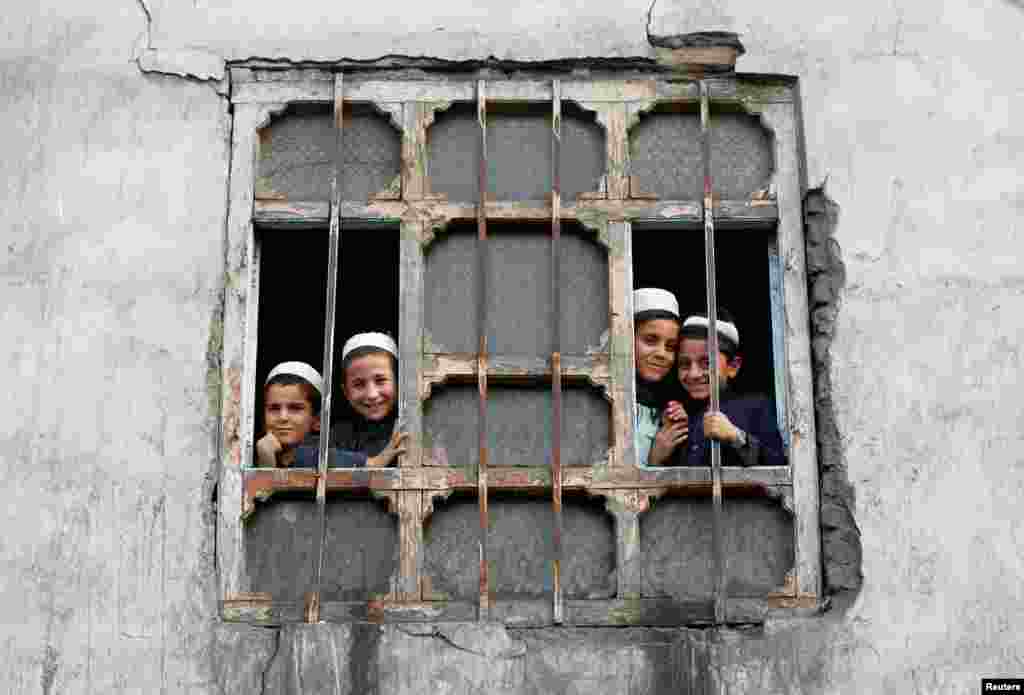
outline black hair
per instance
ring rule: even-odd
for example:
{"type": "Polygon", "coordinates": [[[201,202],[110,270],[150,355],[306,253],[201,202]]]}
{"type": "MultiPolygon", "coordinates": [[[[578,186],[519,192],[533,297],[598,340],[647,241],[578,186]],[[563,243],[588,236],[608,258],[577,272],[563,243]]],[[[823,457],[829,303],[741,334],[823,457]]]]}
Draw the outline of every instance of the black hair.
{"type": "MultiPolygon", "coordinates": [[[[718,330],[718,341],[719,351],[725,354],[731,362],[740,352],[738,344],[718,330]]],[[[680,342],[687,338],[703,340],[708,340],[708,327],[701,325],[683,326],[680,332],[680,342]]],[[[719,308],[716,317],[717,321],[726,321],[736,326],[735,321],[730,312],[723,308],[719,308]]],[[[693,314],[703,318],[707,318],[707,313],[693,314]]]]}
{"type": "Polygon", "coordinates": [[[637,326],[641,323],[648,321],[663,319],[667,320],[671,320],[681,325],[680,317],[664,309],[650,309],[634,313],[634,326],[637,326]]]}
{"type": "Polygon", "coordinates": [[[297,375],[288,373],[283,373],[275,376],[267,382],[264,388],[264,395],[271,386],[278,385],[286,386],[291,385],[297,385],[301,387],[307,399],[311,403],[313,414],[318,417],[321,412],[321,394],[315,386],[305,379],[297,375]]]}

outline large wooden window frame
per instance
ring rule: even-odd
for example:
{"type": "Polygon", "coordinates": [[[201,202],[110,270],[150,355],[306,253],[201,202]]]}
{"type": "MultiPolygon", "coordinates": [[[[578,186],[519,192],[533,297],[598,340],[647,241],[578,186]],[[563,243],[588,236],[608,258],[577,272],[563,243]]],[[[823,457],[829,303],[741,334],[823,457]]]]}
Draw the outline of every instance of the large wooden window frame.
{"type": "MultiPolygon", "coordinates": [[[[640,72],[599,79],[480,79],[483,75],[408,76],[324,69],[290,70],[242,65],[231,69],[233,119],[224,328],[222,440],[216,543],[223,619],[266,624],[306,620],[500,620],[511,624],[664,625],[761,622],[768,614],[817,608],[821,597],[818,483],[802,218],[803,168],[797,84],[791,78],[731,75],[697,80],[640,72]],[[703,89],[711,107],[726,105],[757,116],[772,136],[775,166],[769,191],[745,200],[714,200],[714,221],[717,229],[775,230],[777,251],[769,257],[773,311],[776,394],[788,450],[788,467],[722,468],[724,495],[769,495],[793,514],[795,564],[784,585],[760,599],[722,597],[720,613],[710,603],[642,597],[639,564],[640,518],[656,497],[666,494],[711,495],[711,469],[639,467],[633,445],[635,420],[632,303],[632,229],[648,226],[698,233],[704,228],[701,200],[658,200],[642,193],[629,172],[629,131],[644,113],[664,104],[699,104],[703,89]],[[400,226],[400,413],[412,436],[412,448],[395,469],[251,469],[256,398],[256,325],[260,282],[258,230],[332,227],[332,236],[357,225],[400,226]],[[553,248],[557,251],[559,221],[577,221],[593,232],[608,253],[610,337],[607,351],[583,360],[560,361],[556,346],[551,360],[520,364],[488,364],[487,354],[432,354],[423,339],[424,249],[453,221],[475,221],[485,244],[487,221],[551,221],[553,248]],[[500,102],[548,103],[556,114],[562,101],[572,101],[594,114],[605,135],[607,162],[600,190],[561,202],[556,167],[553,193],[547,200],[471,203],[447,200],[430,192],[427,134],[436,114],[457,102],[476,102],[483,122],[489,104],[500,102]],[[257,502],[281,490],[329,491],[362,490],[385,500],[398,519],[399,563],[390,594],[359,603],[322,603],[316,586],[302,603],[283,603],[249,591],[243,520],[257,502]],[[486,465],[486,457],[446,467],[425,464],[422,446],[423,406],[433,386],[454,378],[477,381],[485,405],[487,380],[523,375],[552,382],[557,405],[561,379],[584,380],[601,388],[610,404],[614,433],[606,462],[590,466],[546,466],[506,468],[486,465]],[[477,602],[433,601],[423,579],[424,525],[436,500],[455,492],[476,493],[481,504],[481,538],[487,537],[487,491],[523,491],[551,495],[555,511],[554,591],[550,601],[495,602],[485,589],[477,602]],[[331,104],[338,115],[345,103],[370,103],[401,132],[400,180],[369,201],[267,201],[254,196],[261,131],[291,103],[331,104]],[[615,524],[617,596],[610,600],[564,600],[558,588],[561,494],[576,490],[603,498],[615,524]]],[[[486,555],[481,552],[481,587],[488,587],[486,555]]]]}

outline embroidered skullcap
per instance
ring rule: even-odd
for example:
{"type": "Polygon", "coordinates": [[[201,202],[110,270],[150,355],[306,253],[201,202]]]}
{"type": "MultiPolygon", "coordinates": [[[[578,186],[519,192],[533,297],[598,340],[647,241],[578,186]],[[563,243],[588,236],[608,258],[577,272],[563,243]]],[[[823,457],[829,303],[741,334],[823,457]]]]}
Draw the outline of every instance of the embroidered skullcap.
{"type": "Polygon", "coordinates": [[[665,312],[679,318],[678,302],[674,294],[666,290],[658,288],[641,288],[633,291],[634,307],[634,315],[650,311],[665,312]]]}
{"type": "Polygon", "coordinates": [[[394,340],[389,336],[383,333],[375,332],[357,334],[348,339],[343,347],[342,356],[343,361],[351,352],[357,349],[367,347],[378,348],[387,352],[397,358],[397,346],[394,340]]]}
{"type": "MultiPolygon", "coordinates": [[[[731,341],[735,347],[739,347],[739,335],[738,330],[735,324],[731,322],[718,319],[716,322],[717,333],[722,337],[731,341]]],[[[707,317],[703,316],[690,316],[683,322],[683,330],[689,327],[703,327],[706,331],[709,327],[709,321],[707,317]]]]}
{"type": "Polygon", "coordinates": [[[305,380],[313,386],[318,392],[322,393],[323,389],[323,381],[319,372],[310,365],[304,362],[298,361],[290,361],[281,363],[274,367],[267,377],[265,385],[271,381],[274,377],[281,375],[290,375],[297,376],[305,380]]]}

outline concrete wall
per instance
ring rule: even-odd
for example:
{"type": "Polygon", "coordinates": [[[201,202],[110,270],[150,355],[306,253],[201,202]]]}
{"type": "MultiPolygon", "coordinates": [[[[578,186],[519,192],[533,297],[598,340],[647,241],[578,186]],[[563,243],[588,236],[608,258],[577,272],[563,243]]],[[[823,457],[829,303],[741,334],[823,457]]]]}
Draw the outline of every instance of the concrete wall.
{"type": "Polygon", "coordinates": [[[344,692],[686,692],[691,665],[707,663],[711,686],[728,693],[976,693],[981,674],[1024,675],[1024,538],[1020,502],[1024,488],[1019,339],[1024,333],[1021,214],[1024,209],[1024,76],[1018,68],[1024,9],[1019,1],[757,3],[732,0],[697,5],[661,0],[653,13],[657,33],[727,28],[743,34],[742,71],[794,74],[802,81],[810,185],[825,182],[845,270],[827,365],[834,439],[830,454],[852,484],[863,547],[863,589],[839,595],[834,611],[820,618],[769,624],[761,630],[710,635],[685,631],[520,631],[452,626],[292,628],[280,631],[217,624],[211,503],[218,435],[219,315],[225,279],[223,242],[230,117],[215,82],[225,58],[370,58],[390,53],[461,59],[650,55],[642,33],[647,1],[504,3],[486,0],[391,4],[217,0],[100,0],[77,4],[45,2],[6,7],[1,20],[0,90],[5,116],[0,167],[6,186],[0,256],[3,284],[1,347],[7,395],[0,403],[0,453],[5,484],[0,688],[11,693],[344,692]]]}

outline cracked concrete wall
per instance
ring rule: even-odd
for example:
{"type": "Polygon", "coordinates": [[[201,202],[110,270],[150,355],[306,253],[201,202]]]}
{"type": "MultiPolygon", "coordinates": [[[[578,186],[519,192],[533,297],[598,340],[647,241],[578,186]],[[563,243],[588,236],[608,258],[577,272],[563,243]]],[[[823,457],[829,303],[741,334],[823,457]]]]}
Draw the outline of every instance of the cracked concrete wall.
{"type": "Polygon", "coordinates": [[[642,34],[647,2],[531,3],[528,13],[498,2],[449,1],[377,7],[297,0],[287,6],[262,1],[99,0],[86,6],[48,1],[4,9],[0,80],[8,126],[3,132],[4,228],[0,253],[4,286],[0,345],[9,396],[0,407],[0,454],[6,484],[1,689],[18,693],[288,692],[290,680],[332,674],[339,692],[421,692],[442,681],[455,693],[487,686],[498,692],[680,691],[679,674],[659,665],[704,648],[713,691],[733,693],[973,692],[982,674],[1024,673],[1024,566],[1020,501],[1024,490],[1019,341],[1024,332],[1024,277],[1020,274],[1024,79],[1013,58],[1024,23],[1020,3],[878,1],[777,5],[738,0],[697,4],[660,0],[651,30],[663,33],[719,28],[739,32],[747,49],[740,70],[797,75],[801,79],[809,184],[822,184],[841,215],[827,233],[840,247],[846,282],[837,284],[826,371],[832,409],[824,484],[834,484],[860,531],[863,575],[828,576],[835,594],[835,609],[824,617],[769,623],[763,629],[696,636],[684,631],[506,631],[471,639],[526,644],[524,659],[485,669],[459,640],[363,626],[271,629],[217,625],[211,506],[218,424],[217,391],[229,113],[218,82],[224,60],[260,56],[302,59],[371,58],[388,54],[531,60],[593,56],[650,56],[642,34]],[[291,672],[299,632],[309,645],[330,636],[335,644],[315,657],[335,660],[332,670],[291,672]]]}

